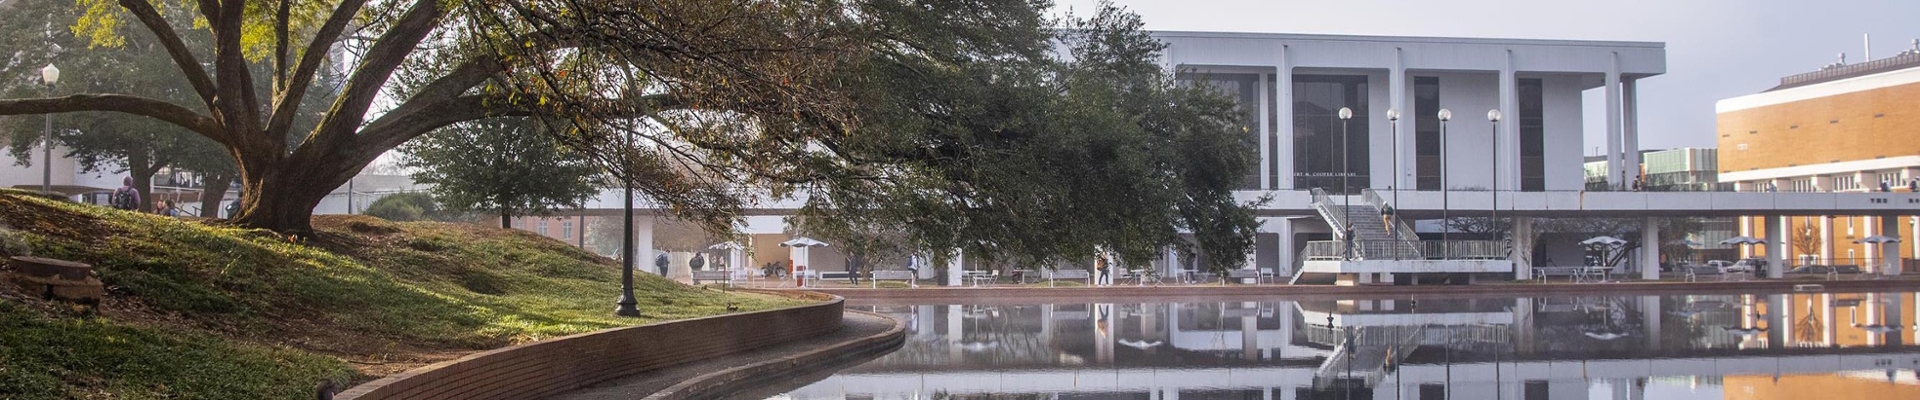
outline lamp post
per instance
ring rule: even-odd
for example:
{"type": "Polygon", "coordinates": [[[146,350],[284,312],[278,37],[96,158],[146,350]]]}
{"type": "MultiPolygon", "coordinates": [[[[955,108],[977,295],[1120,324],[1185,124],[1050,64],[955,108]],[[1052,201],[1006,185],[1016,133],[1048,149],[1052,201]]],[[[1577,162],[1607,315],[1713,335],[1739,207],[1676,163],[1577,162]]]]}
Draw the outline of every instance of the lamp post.
{"type": "MultiPolygon", "coordinates": [[[[636,259],[635,248],[634,205],[634,194],[631,182],[632,165],[624,152],[620,155],[623,168],[622,184],[624,191],[623,256],[621,280],[621,294],[617,301],[616,316],[637,317],[641,314],[636,306],[637,302],[634,295],[633,282],[633,274],[636,259]]],[[[632,143],[630,131],[622,137],[630,150],[632,143]]]]}
{"type": "MultiPolygon", "coordinates": [[[[1395,108],[1390,108],[1387,112],[1387,116],[1390,122],[1391,143],[1392,155],[1393,180],[1389,187],[1393,190],[1392,196],[1393,200],[1391,206],[1396,208],[1394,213],[1397,214],[1398,200],[1398,179],[1402,176],[1398,166],[1398,159],[1400,156],[1397,149],[1397,121],[1400,116],[1399,111],[1395,108]]],[[[1390,215],[1391,221],[1398,222],[1397,215],[1390,215]]],[[[1397,234],[1399,230],[1394,230],[1389,227],[1389,229],[1397,234]]],[[[1401,240],[1406,240],[1406,238],[1398,238],[1401,240]]]]}
{"type": "Polygon", "coordinates": [[[1437,114],[1440,124],[1440,151],[1441,163],[1440,167],[1442,178],[1443,200],[1442,237],[1442,259],[1448,259],[1450,252],[1449,234],[1451,229],[1449,225],[1450,219],[1450,193],[1447,163],[1447,131],[1446,127],[1452,116],[1451,111],[1443,108],[1437,114]]]}
{"type": "Polygon", "coordinates": [[[1340,155],[1342,185],[1341,192],[1343,196],[1343,220],[1347,226],[1345,234],[1347,243],[1345,258],[1352,259],[1352,246],[1354,242],[1351,215],[1351,198],[1349,177],[1348,133],[1349,122],[1353,115],[1352,109],[1345,107],[1338,109],[1338,117],[1342,122],[1342,129],[1340,155]]]}
{"type": "Polygon", "coordinates": [[[1492,183],[1490,187],[1492,195],[1491,219],[1490,226],[1497,226],[1498,222],[1498,184],[1500,180],[1498,173],[1499,169],[1498,164],[1498,159],[1501,154],[1499,147],[1498,130],[1499,123],[1503,116],[1501,112],[1497,109],[1492,109],[1487,112],[1487,117],[1492,126],[1492,175],[1492,183]]]}
{"type": "MultiPolygon", "coordinates": [[[[53,142],[52,135],[52,113],[44,114],[43,147],[43,181],[42,192],[51,192],[51,158],[53,142]]],[[[40,70],[43,82],[46,86],[48,98],[54,95],[54,89],[60,74],[60,70],[50,63],[40,70]]]]}

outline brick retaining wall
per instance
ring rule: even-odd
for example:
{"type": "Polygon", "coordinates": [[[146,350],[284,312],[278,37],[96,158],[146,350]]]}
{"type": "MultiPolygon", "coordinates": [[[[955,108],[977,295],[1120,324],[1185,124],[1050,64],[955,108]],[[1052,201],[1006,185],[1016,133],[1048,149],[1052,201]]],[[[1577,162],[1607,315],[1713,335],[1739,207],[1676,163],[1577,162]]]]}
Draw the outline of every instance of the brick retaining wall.
{"type": "Polygon", "coordinates": [[[844,308],[842,298],[820,294],[790,292],[781,294],[825,301],[821,303],[774,310],[716,316],[604,330],[487,351],[393,375],[351,388],[335,397],[341,400],[427,399],[526,399],[552,396],[616,378],[832,332],[841,326],[844,308]]]}

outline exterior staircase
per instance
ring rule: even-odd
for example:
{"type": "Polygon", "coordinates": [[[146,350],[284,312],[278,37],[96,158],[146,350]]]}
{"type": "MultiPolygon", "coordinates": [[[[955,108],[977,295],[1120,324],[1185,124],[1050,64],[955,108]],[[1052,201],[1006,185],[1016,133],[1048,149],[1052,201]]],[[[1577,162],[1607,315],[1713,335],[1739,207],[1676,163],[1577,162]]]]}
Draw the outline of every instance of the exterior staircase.
{"type": "MultiPolygon", "coordinates": [[[[1370,189],[1364,190],[1358,202],[1350,198],[1335,199],[1323,189],[1316,188],[1311,190],[1314,199],[1312,205],[1316,211],[1333,229],[1335,241],[1352,244],[1350,257],[1357,259],[1423,259],[1422,245],[1410,227],[1403,221],[1394,221],[1390,224],[1383,218],[1385,205],[1382,199],[1370,189]]],[[[1298,281],[1302,270],[1297,269],[1293,281],[1298,281]]]]}
{"type": "Polygon", "coordinates": [[[1391,367],[1398,364],[1420,346],[1421,339],[1424,335],[1424,327],[1383,326],[1379,327],[1361,327],[1351,328],[1351,333],[1344,339],[1316,370],[1314,385],[1320,387],[1330,387],[1340,380],[1351,380],[1360,387],[1374,387],[1387,376],[1391,367]]]}

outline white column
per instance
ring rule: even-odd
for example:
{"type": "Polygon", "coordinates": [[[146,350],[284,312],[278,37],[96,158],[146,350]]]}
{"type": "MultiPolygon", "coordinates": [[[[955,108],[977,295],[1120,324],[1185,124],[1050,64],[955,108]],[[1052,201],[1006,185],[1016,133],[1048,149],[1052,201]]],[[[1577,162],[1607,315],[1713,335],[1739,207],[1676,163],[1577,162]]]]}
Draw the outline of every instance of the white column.
{"type": "Polygon", "coordinates": [[[1279,63],[1274,85],[1277,95],[1278,103],[1275,109],[1277,113],[1276,136],[1273,140],[1278,144],[1273,160],[1274,174],[1278,181],[1274,189],[1285,190],[1294,188],[1293,149],[1294,125],[1293,121],[1292,64],[1289,47],[1283,45],[1279,49],[1279,63]]]}
{"type": "Polygon", "coordinates": [[[1622,133],[1621,118],[1621,91],[1619,65],[1619,56],[1617,52],[1611,54],[1609,69],[1605,76],[1605,104],[1606,108],[1607,152],[1608,184],[1614,188],[1620,188],[1623,182],[1624,168],[1621,157],[1621,137],[1622,133]]]}
{"type": "Polygon", "coordinates": [[[1289,279],[1294,273],[1293,268],[1295,259],[1293,237],[1293,218],[1277,218],[1273,227],[1278,237],[1277,245],[1276,280],[1282,280],[1289,279]]]}
{"type": "Polygon", "coordinates": [[[1260,161],[1259,180],[1257,187],[1263,190],[1272,190],[1272,164],[1275,158],[1271,151],[1272,131],[1270,122],[1270,114],[1272,107],[1269,100],[1269,95],[1274,88],[1268,81],[1265,74],[1261,74],[1258,80],[1257,88],[1258,120],[1256,124],[1258,128],[1260,161]]]}
{"type": "Polygon", "coordinates": [[[1819,257],[1822,258],[1822,262],[1831,265],[1840,264],[1833,261],[1835,245],[1832,239],[1834,236],[1832,234],[1833,221],[1831,216],[1820,216],[1820,234],[1819,238],[1822,243],[1819,250],[1820,252],[1819,257]]]}
{"type": "Polygon", "coordinates": [[[948,261],[946,286],[960,286],[964,268],[964,254],[962,250],[958,249],[954,249],[951,257],[948,261]]]}
{"type": "MultiPolygon", "coordinates": [[[[1897,275],[1901,273],[1900,253],[1898,244],[1891,243],[1878,245],[1884,265],[1883,272],[1889,275],[1897,275]]],[[[1881,221],[1881,235],[1899,238],[1899,218],[1895,216],[1882,216],[1877,218],[1881,221]]],[[[1902,238],[1902,240],[1912,240],[1909,238],[1902,238]]]]}
{"type": "Polygon", "coordinates": [[[655,217],[635,215],[633,223],[634,227],[635,255],[634,266],[637,270],[657,274],[661,273],[655,265],[653,238],[655,217]]]}
{"type": "MultiPolygon", "coordinates": [[[[1395,47],[1394,56],[1394,63],[1389,73],[1389,84],[1391,109],[1397,109],[1402,119],[1389,122],[1389,134],[1398,136],[1389,138],[1395,141],[1393,159],[1390,163],[1397,163],[1398,167],[1390,184],[1393,188],[1404,189],[1413,188],[1414,184],[1407,178],[1414,165],[1415,160],[1407,156],[1415,153],[1414,134],[1403,121],[1409,120],[1415,115],[1405,104],[1405,95],[1407,91],[1407,78],[1403,60],[1403,50],[1395,47]]],[[[1394,168],[1391,164],[1388,168],[1394,168]]]]}
{"type": "Polygon", "coordinates": [[[1498,151],[1493,158],[1499,163],[1494,181],[1498,190],[1516,191],[1520,189],[1519,179],[1521,170],[1518,159],[1520,139],[1518,124],[1519,118],[1517,106],[1517,79],[1513,61],[1514,57],[1511,50],[1506,50],[1503,68],[1499,72],[1499,87],[1498,106],[1504,117],[1499,123],[1498,151]]]}
{"type": "Polygon", "coordinates": [[[1635,178],[1640,178],[1642,162],[1638,138],[1637,101],[1637,80],[1624,80],[1622,84],[1623,134],[1623,161],[1628,171],[1628,176],[1624,178],[1623,182],[1632,182],[1635,178]]]}
{"type": "MultiPolygon", "coordinates": [[[[1752,216],[1744,216],[1736,218],[1739,225],[1739,233],[1741,236],[1754,237],[1752,216]]],[[[1752,257],[1751,246],[1741,245],[1739,249],[1740,258],[1744,259],[1752,257]]]]}
{"type": "Polygon", "coordinates": [[[1659,263],[1660,251],[1659,225],[1657,219],[1653,217],[1645,217],[1643,223],[1641,256],[1641,278],[1647,280],[1656,280],[1660,278],[1660,267],[1659,263]]]}
{"type": "Polygon", "coordinates": [[[1513,225],[1512,230],[1513,248],[1510,254],[1510,260],[1513,266],[1516,280],[1525,280],[1532,279],[1531,272],[1532,267],[1533,227],[1531,217],[1511,217],[1513,225]]]}
{"type": "Polygon", "coordinates": [[[1787,259],[1784,255],[1789,253],[1791,248],[1790,232],[1787,216],[1769,216],[1767,222],[1770,234],[1767,255],[1768,259],[1767,278],[1782,278],[1786,269],[1786,263],[1787,259]]]}

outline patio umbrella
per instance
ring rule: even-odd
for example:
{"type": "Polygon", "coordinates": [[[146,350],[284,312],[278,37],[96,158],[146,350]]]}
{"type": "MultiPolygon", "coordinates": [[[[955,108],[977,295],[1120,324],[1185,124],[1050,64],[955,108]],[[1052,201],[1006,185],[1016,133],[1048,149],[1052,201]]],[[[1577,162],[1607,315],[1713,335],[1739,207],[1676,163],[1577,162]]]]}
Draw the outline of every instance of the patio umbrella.
{"type": "Polygon", "coordinates": [[[708,249],[713,250],[741,250],[744,248],[736,242],[723,242],[721,243],[715,244],[708,247],[708,249]]]}
{"type": "Polygon", "coordinates": [[[781,243],[781,247],[821,247],[828,246],[828,244],[811,238],[803,237],[795,237],[795,238],[781,243]]]}
{"type": "Polygon", "coordinates": [[[1873,235],[1853,241],[1857,243],[1886,244],[1887,243],[1899,243],[1900,239],[1895,237],[1891,237],[1880,235],[1873,235]]]}
{"type": "Polygon", "coordinates": [[[1725,245],[1746,245],[1767,244],[1766,240],[1758,238],[1746,236],[1737,236],[1721,241],[1720,244],[1725,245]]]}
{"type": "Polygon", "coordinates": [[[1608,236],[1597,236],[1578,243],[1585,246],[1603,245],[1617,247],[1624,245],[1629,242],[1621,239],[1608,236]]]}

